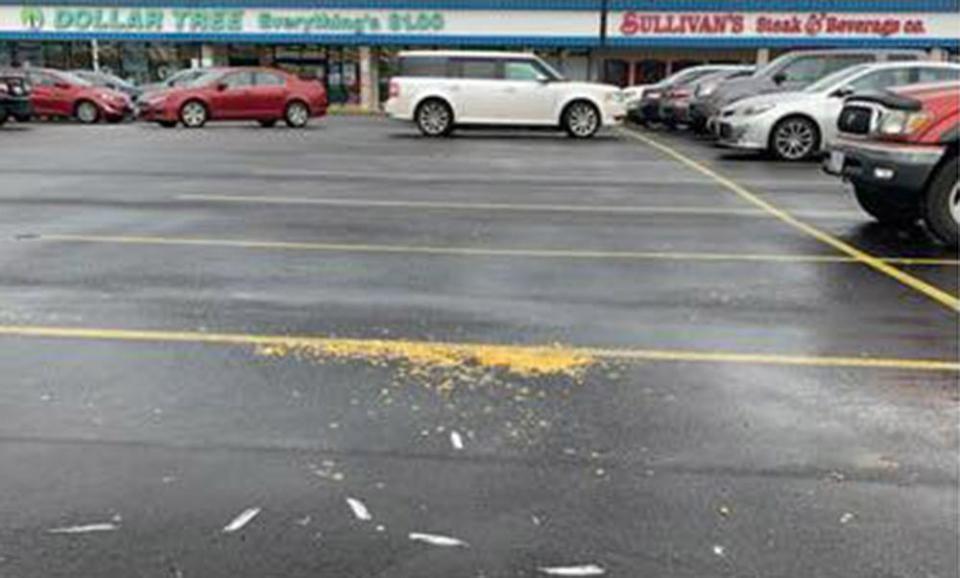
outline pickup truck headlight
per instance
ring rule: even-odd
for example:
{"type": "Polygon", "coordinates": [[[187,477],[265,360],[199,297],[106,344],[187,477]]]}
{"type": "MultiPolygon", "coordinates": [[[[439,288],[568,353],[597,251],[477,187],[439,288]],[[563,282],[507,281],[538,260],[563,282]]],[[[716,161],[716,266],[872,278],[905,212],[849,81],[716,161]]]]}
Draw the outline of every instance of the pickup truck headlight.
{"type": "Polygon", "coordinates": [[[903,136],[911,134],[915,132],[930,121],[930,115],[924,112],[890,111],[881,116],[878,126],[878,134],[885,136],[903,136]]]}

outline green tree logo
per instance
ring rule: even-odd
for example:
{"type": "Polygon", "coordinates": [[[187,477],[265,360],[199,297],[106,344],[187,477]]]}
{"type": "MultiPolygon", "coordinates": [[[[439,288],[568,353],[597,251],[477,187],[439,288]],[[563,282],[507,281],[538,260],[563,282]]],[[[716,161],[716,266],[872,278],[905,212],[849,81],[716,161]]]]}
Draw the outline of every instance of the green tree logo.
{"type": "Polygon", "coordinates": [[[38,7],[24,6],[21,11],[21,20],[22,24],[32,30],[38,30],[43,28],[45,20],[43,9],[38,7]]]}

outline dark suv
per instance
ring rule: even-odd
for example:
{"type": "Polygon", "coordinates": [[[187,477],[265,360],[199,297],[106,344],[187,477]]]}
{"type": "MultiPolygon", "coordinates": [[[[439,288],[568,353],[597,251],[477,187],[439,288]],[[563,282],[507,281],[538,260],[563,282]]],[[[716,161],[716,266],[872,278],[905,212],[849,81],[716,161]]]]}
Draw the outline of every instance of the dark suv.
{"type": "Polygon", "coordinates": [[[31,103],[31,87],[25,75],[15,70],[0,70],[0,126],[12,117],[21,122],[29,120],[33,111],[31,103]]]}

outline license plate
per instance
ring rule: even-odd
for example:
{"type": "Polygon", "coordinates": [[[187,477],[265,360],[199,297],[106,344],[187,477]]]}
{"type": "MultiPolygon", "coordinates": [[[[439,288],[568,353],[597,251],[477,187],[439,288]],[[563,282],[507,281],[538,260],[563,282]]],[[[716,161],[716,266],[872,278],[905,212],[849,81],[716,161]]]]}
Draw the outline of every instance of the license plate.
{"type": "Polygon", "coordinates": [[[830,153],[828,168],[829,172],[835,174],[841,174],[844,166],[845,156],[844,151],[832,150],[830,153]]]}

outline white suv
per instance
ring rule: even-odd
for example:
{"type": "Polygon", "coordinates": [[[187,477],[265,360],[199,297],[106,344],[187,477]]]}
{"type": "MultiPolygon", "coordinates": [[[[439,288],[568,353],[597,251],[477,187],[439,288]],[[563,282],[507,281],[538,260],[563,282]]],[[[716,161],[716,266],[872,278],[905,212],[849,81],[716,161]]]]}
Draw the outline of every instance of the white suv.
{"type": "Polygon", "coordinates": [[[562,128],[573,138],[587,138],[593,136],[600,127],[619,124],[626,115],[622,91],[614,86],[592,83],[567,81],[551,67],[534,55],[526,53],[445,51],[441,52],[406,52],[399,55],[399,74],[391,80],[385,111],[392,118],[415,122],[424,136],[447,136],[457,125],[485,125],[562,128]]]}

